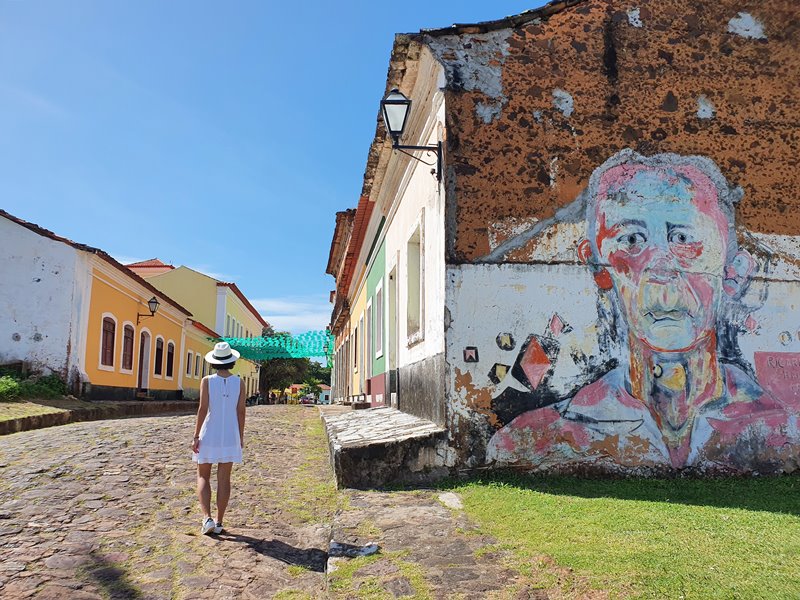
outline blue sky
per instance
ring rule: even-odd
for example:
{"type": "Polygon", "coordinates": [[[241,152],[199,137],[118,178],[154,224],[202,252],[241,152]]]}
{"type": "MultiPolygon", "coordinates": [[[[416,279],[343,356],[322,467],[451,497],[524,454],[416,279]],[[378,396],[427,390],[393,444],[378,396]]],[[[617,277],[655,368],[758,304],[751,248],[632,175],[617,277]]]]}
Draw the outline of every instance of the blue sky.
{"type": "Polygon", "coordinates": [[[177,265],[184,264],[222,279],[235,281],[271,323],[295,333],[325,327],[331,313],[327,294],[335,285],[325,271],[336,211],[356,206],[385,81],[394,33],[495,19],[540,6],[544,2],[493,1],[311,2],[147,0],[0,0],[0,208],[75,240],[102,248],[124,262],[155,257],[177,265]]]}

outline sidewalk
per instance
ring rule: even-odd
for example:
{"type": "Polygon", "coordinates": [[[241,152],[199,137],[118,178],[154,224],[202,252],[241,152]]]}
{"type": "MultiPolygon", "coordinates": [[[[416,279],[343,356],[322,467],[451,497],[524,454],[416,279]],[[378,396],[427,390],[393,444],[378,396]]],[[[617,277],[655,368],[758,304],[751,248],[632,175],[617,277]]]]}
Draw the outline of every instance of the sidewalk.
{"type": "Polygon", "coordinates": [[[51,412],[6,419],[0,419],[0,435],[4,435],[81,421],[89,421],[120,418],[135,416],[148,416],[166,414],[184,414],[197,411],[198,402],[189,400],[161,401],[145,401],[91,402],[80,402],[83,406],[76,408],[53,408],[51,412]]]}

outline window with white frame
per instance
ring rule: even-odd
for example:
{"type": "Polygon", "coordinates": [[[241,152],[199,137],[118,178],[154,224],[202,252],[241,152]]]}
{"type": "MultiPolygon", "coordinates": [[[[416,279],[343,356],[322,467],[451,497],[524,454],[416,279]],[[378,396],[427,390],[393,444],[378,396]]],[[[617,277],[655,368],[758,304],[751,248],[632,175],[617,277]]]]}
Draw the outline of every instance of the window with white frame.
{"type": "Polygon", "coordinates": [[[123,328],[122,364],[122,370],[132,371],[133,367],[134,327],[130,324],[125,324],[123,328]]]}
{"type": "Polygon", "coordinates": [[[195,363],[194,378],[198,378],[200,374],[200,356],[198,353],[195,358],[195,363]]]}
{"type": "Polygon", "coordinates": [[[114,359],[115,336],[116,324],[115,320],[111,317],[104,317],[102,320],[101,355],[100,365],[113,367],[114,359]]]}
{"type": "Polygon", "coordinates": [[[163,371],[164,345],[164,341],[162,337],[157,337],[156,342],[155,356],[154,367],[154,375],[160,377],[163,371]]]}
{"type": "Polygon", "coordinates": [[[175,346],[173,342],[169,341],[167,345],[166,362],[166,378],[172,378],[174,370],[174,362],[175,346]]]}
{"type": "Polygon", "coordinates": [[[409,343],[413,343],[422,339],[423,313],[423,269],[424,261],[421,225],[418,225],[407,242],[407,268],[406,279],[407,301],[407,334],[409,343]]]}
{"type": "Polygon", "coordinates": [[[230,337],[231,325],[231,319],[230,315],[226,315],[226,322],[225,333],[226,337],[230,337]]]}
{"type": "Polygon", "coordinates": [[[190,349],[187,353],[186,370],[186,374],[187,376],[191,376],[192,372],[193,358],[194,354],[190,349]]]}

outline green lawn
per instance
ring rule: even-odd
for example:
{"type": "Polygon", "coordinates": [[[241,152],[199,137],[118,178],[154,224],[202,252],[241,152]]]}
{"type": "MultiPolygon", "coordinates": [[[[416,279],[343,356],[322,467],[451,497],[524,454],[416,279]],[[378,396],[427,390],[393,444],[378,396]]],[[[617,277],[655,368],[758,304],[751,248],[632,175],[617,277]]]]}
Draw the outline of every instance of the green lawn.
{"type": "Polygon", "coordinates": [[[800,598],[800,477],[701,480],[585,480],[563,477],[527,478],[503,473],[476,481],[455,484],[450,487],[462,495],[466,511],[484,531],[515,551],[521,571],[544,555],[553,559],[559,567],[571,568],[576,578],[585,578],[591,588],[608,591],[612,597],[667,598],[800,598]]]}

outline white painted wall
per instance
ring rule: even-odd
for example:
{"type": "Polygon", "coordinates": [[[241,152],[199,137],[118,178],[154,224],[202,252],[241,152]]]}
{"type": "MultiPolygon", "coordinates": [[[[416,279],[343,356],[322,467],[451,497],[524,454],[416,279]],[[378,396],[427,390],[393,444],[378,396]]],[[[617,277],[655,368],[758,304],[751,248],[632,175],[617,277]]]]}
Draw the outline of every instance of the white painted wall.
{"type": "MultiPolygon", "coordinates": [[[[431,173],[431,167],[417,161],[410,160],[400,188],[400,200],[396,205],[396,211],[389,222],[385,236],[387,277],[396,264],[399,283],[398,292],[398,366],[402,367],[435,355],[444,351],[445,256],[444,207],[444,188],[431,173]],[[407,242],[421,221],[424,252],[424,290],[423,339],[417,343],[409,345],[406,317],[408,295],[405,284],[408,271],[407,252],[407,242]]],[[[435,145],[439,139],[439,124],[443,127],[445,115],[443,101],[440,101],[429,135],[420,145],[435,145]]],[[[434,160],[431,155],[422,155],[423,159],[429,162],[434,160]]],[[[387,312],[389,303],[384,303],[387,312]]]]}
{"type": "Polygon", "coordinates": [[[0,217],[0,250],[3,258],[0,265],[0,364],[22,360],[30,363],[33,368],[68,375],[75,369],[79,369],[80,345],[85,348],[84,329],[77,327],[88,310],[88,297],[85,292],[89,284],[85,266],[85,258],[73,247],[37,234],[5,218],[0,217]]]}

